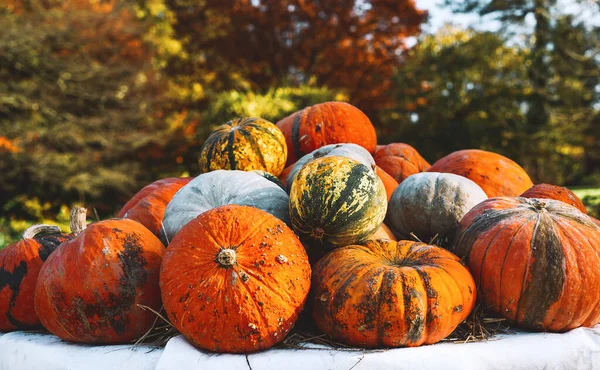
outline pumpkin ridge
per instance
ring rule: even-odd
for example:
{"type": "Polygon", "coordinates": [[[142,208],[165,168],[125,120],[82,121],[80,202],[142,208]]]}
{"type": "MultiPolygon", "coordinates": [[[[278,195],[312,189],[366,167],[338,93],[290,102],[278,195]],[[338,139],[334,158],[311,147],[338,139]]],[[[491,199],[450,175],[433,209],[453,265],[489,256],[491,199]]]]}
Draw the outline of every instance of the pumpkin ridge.
{"type": "Polygon", "coordinates": [[[380,294],[374,295],[373,293],[378,291],[375,289],[376,283],[379,290],[382,282],[383,274],[386,270],[382,267],[373,266],[375,268],[370,269],[363,274],[360,278],[356,280],[356,287],[369,287],[361,295],[364,300],[356,305],[359,311],[363,313],[362,317],[357,317],[357,327],[362,327],[366,330],[371,331],[375,328],[379,331],[379,325],[378,320],[380,305],[373,305],[373,302],[377,301],[379,303],[380,294]],[[373,274],[369,273],[374,270],[373,274]]]}
{"type": "MultiPolygon", "coordinates": [[[[353,283],[357,280],[357,274],[352,272],[368,266],[370,263],[362,263],[357,265],[349,272],[347,277],[339,282],[335,284],[337,291],[331,299],[328,305],[328,311],[332,317],[336,315],[342,309],[344,304],[349,297],[347,295],[346,289],[353,283]]],[[[377,267],[373,267],[369,270],[375,269],[377,267]]]]}
{"type": "Polygon", "coordinates": [[[6,285],[12,290],[7,311],[6,316],[10,323],[12,325],[16,327],[24,326],[28,326],[16,319],[12,314],[12,310],[16,303],[17,298],[19,294],[21,285],[23,280],[27,274],[27,264],[25,261],[21,261],[18,265],[14,266],[13,271],[9,273],[5,268],[0,268],[0,292],[6,285]]]}
{"type": "Polygon", "coordinates": [[[517,229],[512,236],[510,241],[506,249],[504,257],[500,268],[498,288],[498,297],[497,301],[499,304],[498,310],[502,309],[501,305],[502,289],[503,275],[504,267],[506,264],[506,259],[510,252],[511,247],[516,236],[529,222],[533,220],[537,216],[534,214],[527,218],[517,229]]]}
{"type": "Polygon", "coordinates": [[[294,301],[296,301],[295,297],[290,296],[287,292],[284,291],[285,294],[286,292],[286,296],[282,295],[278,290],[272,288],[270,284],[266,282],[267,277],[271,278],[270,277],[269,275],[262,276],[262,278],[258,275],[250,268],[244,268],[244,272],[258,281],[260,281],[261,285],[262,286],[267,287],[269,291],[273,292],[272,293],[280,298],[282,298],[296,302],[294,301]]]}
{"type": "MultiPolygon", "coordinates": [[[[505,230],[511,225],[510,223],[506,223],[506,224],[499,228],[491,239],[485,249],[484,255],[483,255],[481,263],[481,266],[484,266],[489,251],[492,244],[500,233],[505,230]]],[[[478,284],[476,285],[482,287],[484,286],[483,279],[483,273],[484,269],[482,267],[480,270],[479,276],[477,280],[478,284]]]]}
{"type": "MultiPolygon", "coordinates": [[[[277,145],[281,148],[282,152],[288,153],[287,152],[287,146],[285,146],[285,141],[282,142],[273,132],[271,129],[267,129],[263,131],[261,131],[263,129],[262,128],[254,123],[250,123],[252,124],[247,124],[247,126],[260,131],[260,132],[264,132],[270,136],[273,142],[277,143],[277,145]]],[[[276,125],[274,129],[273,127],[273,130],[279,130],[276,125]]]]}
{"type": "MultiPolygon", "coordinates": [[[[404,308],[405,318],[407,322],[408,328],[406,335],[407,339],[410,343],[410,345],[418,344],[419,339],[422,335],[425,324],[425,320],[423,320],[422,315],[419,315],[419,310],[415,306],[411,305],[411,299],[414,295],[407,284],[409,279],[402,269],[399,271],[402,290],[402,296],[404,308]]],[[[412,280],[410,283],[414,283],[412,280]]]]}
{"type": "Polygon", "coordinates": [[[547,214],[543,209],[540,213],[540,226],[538,230],[538,236],[533,240],[531,252],[531,257],[533,260],[531,267],[532,280],[526,287],[522,293],[526,297],[523,305],[527,307],[523,320],[526,324],[534,327],[538,327],[540,322],[543,322],[550,307],[559,300],[563,292],[565,277],[561,268],[565,261],[565,256],[560,243],[554,231],[553,224],[547,214]],[[545,271],[552,273],[550,278],[542,273],[545,271]]]}
{"type": "MultiPolygon", "coordinates": [[[[426,324],[427,320],[427,313],[430,312],[429,307],[429,298],[430,300],[429,292],[421,274],[416,268],[412,267],[410,268],[415,272],[417,277],[422,287],[425,292],[427,299],[421,300],[424,304],[423,311],[425,318],[423,328],[419,337],[424,338],[428,337],[427,326],[426,324]]],[[[461,302],[464,302],[464,299],[461,293],[461,302]]]]}
{"type": "MultiPolygon", "coordinates": [[[[376,306],[378,312],[376,313],[377,321],[377,334],[378,338],[383,338],[385,334],[385,322],[380,322],[383,318],[380,311],[381,311],[382,303],[386,302],[386,293],[390,293],[390,300],[393,296],[393,292],[389,292],[391,286],[393,286],[393,282],[396,277],[395,270],[393,269],[389,269],[387,270],[383,270],[381,279],[379,287],[379,293],[376,306]],[[384,282],[388,284],[384,285],[384,282]]],[[[378,340],[379,345],[385,344],[378,340]]]]}
{"type": "Polygon", "coordinates": [[[267,168],[265,159],[264,158],[263,154],[259,147],[257,146],[257,142],[254,140],[252,140],[252,135],[248,132],[244,130],[240,130],[239,132],[241,136],[245,137],[248,141],[252,150],[257,157],[260,163],[262,168],[267,168]]]}
{"type": "MultiPolygon", "coordinates": [[[[255,296],[251,293],[253,293],[243,280],[243,279],[239,278],[238,284],[242,285],[247,293],[249,298],[247,300],[252,302],[253,306],[258,315],[257,315],[262,322],[263,328],[266,328],[270,326],[268,320],[265,316],[265,314],[256,300],[255,296]]],[[[237,276],[242,276],[241,274],[236,271],[237,276]]],[[[243,269],[241,272],[246,273],[243,269]]],[[[239,271],[241,269],[238,267],[239,271]]],[[[250,319],[250,317],[246,318],[250,319]]],[[[253,318],[257,316],[252,317],[253,318]]]]}

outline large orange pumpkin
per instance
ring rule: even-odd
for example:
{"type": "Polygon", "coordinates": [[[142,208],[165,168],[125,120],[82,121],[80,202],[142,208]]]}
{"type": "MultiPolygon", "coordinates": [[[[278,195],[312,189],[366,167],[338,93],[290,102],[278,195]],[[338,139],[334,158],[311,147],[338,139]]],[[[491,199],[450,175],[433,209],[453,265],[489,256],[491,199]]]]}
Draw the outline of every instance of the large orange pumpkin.
{"type": "Polygon", "coordinates": [[[421,172],[426,171],[431,165],[410,145],[402,143],[392,143],[380,148],[376,153],[374,157],[376,164],[380,167],[399,183],[409,176],[421,172]]]}
{"type": "Polygon", "coordinates": [[[154,313],[137,305],[145,305],[157,311],[160,310],[160,294],[158,281],[161,261],[165,248],[158,238],[145,227],[136,221],[128,219],[111,219],[92,224],[74,238],[64,243],[52,253],[40,270],[35,291],[35,309],[44,327],[62,339],[75,342],[95,344],[127,343],[140,337],[150,328],[156,317],[154,313]]]}
{"type": "Polygon", "coordinates": [[[428,170],[430,172],[440,172],[451,173],[467,177],[479,185],[489,197],[508,196],[518,196],[534,185],[525,170],[512,160],[499,154],[481,150],[471,149],[454,152],[442,158],[432,165],[428,170]]]}
{"type": "Polygon", "coordinates": [[[187,178],[167,178],[156,181],[144,187],[127,202],[120,211],[117,216],[119,218],[128,218],[137,221],[149,229],[155,236],[160,237],[161,228],[166,206],[177,191],[193,179],[189,177],[187,178]]]}
{"type": "Polygon", "coordinates": [[[36,225],[27,229],[23,234],[22,239],[8,246],[0,252],[0,332],[32,329],[41,327],[40,320],[35,312],[33,304],[35,287],[38,274],[43,264],[51,253],[62,243],[70,239],[70,235],[61,233],[60,227],[47,225],[36,225]]]}
{"type": "Polygon", "coordinates": [[[586,207],[580,199],[571,191],[567,188],[549,184],[537,184],[532,187],[519,196],[529,198],[537,198],[558,200],[575,207],[584,213],[587,213],[586,207]]]}
{"type": "Polygon", "coordinates": [[[164,307],[173,325],[195,346],[216,352],[248,353],[268,348],[281,341],[292,327],[303,307],[310,287],[311,270],[306,253],[297,236],[279,219],[261,210],[249,206],[227,205],[204,212],[181,229],[169,245],[161,270],[160,282],[164,307]]]}
{"type": "Polygon", "coordinates": [[[366,149],[371,153],[375,152],[377,139],[375,129],[368,117],[360,110],[352,105],[342,102],[327,102],[307,107],[281,120],[276,124],[284,134],[288,150],[287,166],[293,163],[303,156],[327,144],[348,143],[358,144],[366,149]]]}
{"type": "Polygon", "coordinates": [[[490,198],[476,206],[464,216],[461,222],[454,249],[468,264],[477,284],[479,295],[485,305],[489,305],[498,313],[522,327],[537,330],[562,332],[581,326],[592,326],[600,322],[600,230],[587,215],[559,201],[510,197],[490,198]]]}
{"type": "Polygon", "coordinates": [[[416,346],[435,343],[449,335],[469,314],[475,304],[475,284],[469,272],[453,254],[441,248],[411,241],[378,240],[336,249],[320,260],[314,267],[313,284],[313,316],[319,328],[336,340],[350,345],[364,347],[383,347],[416,346]]]}

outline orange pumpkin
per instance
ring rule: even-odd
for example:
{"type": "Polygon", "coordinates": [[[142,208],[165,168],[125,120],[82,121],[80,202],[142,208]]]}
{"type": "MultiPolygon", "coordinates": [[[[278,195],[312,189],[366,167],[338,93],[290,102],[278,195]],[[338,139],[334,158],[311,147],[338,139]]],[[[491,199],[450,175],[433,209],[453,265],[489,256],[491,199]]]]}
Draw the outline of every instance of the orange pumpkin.
{"type": "Polygon", "coordinates": [[[410,145],[402,143],[393,143],[385,146],[376,152],[374,157],[376,164],[380,167],[399,183],[401,183],[404,179],[413,174],[425,171],[430,167],[430,164],[410,145]]]}
{"type": "Polygon", "coordinates": [[[585,206],[581,200],[571,191],[567,188],[549,184],[537,184],[532,187],[519,196],[529,198],[537,198],[558,200],[575,207],[584,213],[587,213],[585,206]]]}
{"type": "Polygon", "coordinates": [[[508,196],[518,196],[534,185],[525,170],[516,163],[508,158],[496,153],[481,150],[471,149],[454,152],[442,158],[432,165],[428,170],[430,172],[439,172],[456,174],[470,179],[480,186],[489,197],[508,196]]]}
{"type": "Polygon", "coordinates": [[[599,220],[595,218],[591,217],[592,221],[599,226],[600,226],[600,220],[599,220]]]}
{"type": "Polygon", "coordinates": [[[389,201],[392,195],[392,194],[398,185],[399,185],[397,181],[385,171],[377,165],[375,168],[376,173],[383,183],[385,188],[387,199],[389,201]]]}
{"type": "Polygon", "coordinates": [[[288,150],[287,166],[293,163],[303,156],[327,144],[350,143],[358,144],[366,149],[371,153],[375,151],[377,139],[375,129],[368,117],[360,110],[352,105],[342,102],[327,102],[307,107],[281,120],[276,124],[284,134],[288,150]]]}
{"type": "Polygon", "coordinates": [[[160,282],[164,307],[173,325],[195,346],[215,352],[248,353],[268,348],[281,341],[292,327],[303,307],[310,287],[311,270],[305,250],[295,234],[279,219],[261,210],[249,206],[228,205],[212,209],[203,213],[183,227],[172,240],[166,253],[161,270],[160,282]]]}
{"type": "Polygon", "coordinates": [[[144,187],[127,202],[120,211],[117,216],[119,218],[128,218],[137,221],[149,229],[155,235],[159,238],[166,206],[170,201],[174,194],[182,187],[191,181],[191,177],[186,178],[167,178],[156,181],[144,187]]]}
{"type": "Polygon", "coordinates": [[[504,317],[524,328],[538,330],[562,332],[581,326],[592,326],[600,322],[600,228],[586,215],[576,209],[556,200],[529,199],[520,197],[499,197],[489,199],[476,206],[463,217],[453,250],[466,261],[476,281],[480,298],[485,305],[489,306],[504,317]]]}
{"type": "Polygon", "coordinates": [[[384,224],[380,225],[382,226],[369,238],[369,240],[388,239],[386,240],[396,241],[397,239],[390,229],[389,228],[389,227],[384,224]]]}
{"type": "Polygon", "coordinates": [[[51,253],[62,243],[73,237],[62,233],[57,226],[43,225],[36,225],[27,229],[23,234],[22,239],[8,246],[0,252],[0,332],[6,332],[17,330],[27,330],[41,327],[40,320],[35,312],[33,304],[35,287],[38,274],[43,264],[51,253]]]}
{"type": "Polygon", "coordinates": [[[286,187],[286,181],[289,174],[293,168],[295,163],[294,161],[294,163],[286,167],[279,176],[278,178],[283,186],[284,190],[286,187]]]}
{"type": "Polygon", "coordinates": [[[74,238],[64,243],[52,253],[40,270],[35,291],[35,309],[44,327],[56,336],[68,341],[95,344],[127,343],[140,337],[151,327],[155,319],[155,314],[138,306],[144,305],[158,311],[161,305],[158,281],[161,261],[165,248],[158,238],[145,227],[136,221],[128,219],[111,219],[92,224],[74,238]]]}
{"type": "Polygon", "coordinates": [[[472,276],[456,256],[441,248],[411,241],[400,241],[378,240],[336,249],[320,260],[314,267],[313,286],[313,317],[321,330],[340,342],[359,347],[385,347],[416,346],[435,343],[449,335],[470,313],[475,303],[475,286],[472,276]]]}

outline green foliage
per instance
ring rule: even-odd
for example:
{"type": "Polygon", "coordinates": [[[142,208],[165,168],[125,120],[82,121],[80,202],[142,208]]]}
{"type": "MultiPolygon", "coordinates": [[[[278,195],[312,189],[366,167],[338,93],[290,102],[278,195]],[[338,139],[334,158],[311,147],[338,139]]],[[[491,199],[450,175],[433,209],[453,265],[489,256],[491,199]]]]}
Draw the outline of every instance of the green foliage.
{"type": "Polygon", "coordinates": [[[589,215],[596,218],[600,218],[600,188],[572,188],[571,190],[581,199],[584,204],[589,215]]]}

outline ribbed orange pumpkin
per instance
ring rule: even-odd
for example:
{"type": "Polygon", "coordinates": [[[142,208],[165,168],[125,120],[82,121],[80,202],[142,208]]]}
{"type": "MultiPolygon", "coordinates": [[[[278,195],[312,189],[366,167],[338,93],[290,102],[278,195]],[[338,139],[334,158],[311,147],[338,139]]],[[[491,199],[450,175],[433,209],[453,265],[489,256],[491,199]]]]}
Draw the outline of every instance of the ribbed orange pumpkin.
{"type": "Polygon", "coordinates": [[[358,144],[366,149],[371,153],[375,151],[377,139],[375,129],[368,117],[360,110],[352,105],[342,102],[327,102],[307,107],[281,120],[276,124],[284,134],[289,153],[288,152],[287,166],[293,163],[303,156],[327,144],[348,143],[358,144]]]}
{"type": "Polygon", "coordinates": [[[562,332],[581,326],[592,326],[600,322],[600,230],[587,215],[559,201],[508,197],[490,198],[476,206],[462,218],[454,249],[467,263],[477,283],[480,299],[504,317],[527,329],[562,332]]]}
{"type": "Polygon", "coordinates": [[[532,187],[523,193],[520,197],[531,198],[537,198],[558,200],[575,207],[584,213],[587,213],[585,206],[581,200],[571,191],[567,188],[549,184],[537,184],[532,187]]]}
{"type": "Polygon", "coordinates": [[[393,143],[385,146],[378,150],[374,157],[376,164],[380,167],[399,183],[401,183],[404,179],[413,174],[425,171],[430,167],[430,164],[419,154],[417,150],[408,144],[400,143],[393,143]]]}
{"type": "Polygon", "coordinates": [[[144,305],[158,311],[160,307],[159,274],[161,261],[165,248],[158,238],[145,227],[136,221],[128,219],[112,219],[94,223],[74,238],[64,243],[52,253],[40,270],[35,291],[35,309],[44,327],[62,339],[75,342],[95,344],[127,343],[140,337],[150,328],[156,317],[150,310],[141,309],[138,305],[144,305]]]}
{"type": "Polygon", "coordinates": [[[375,169],[376,173],[383,183],[385,188],[387,199],[389,201],[394,191],[398,185],[399,185],[397,181],[385,171],[378,166],[376,166],[375,169]]]}
{"type": "Polygon", "coordinates": [[[156,181],[144,187],[127,202],[120,211],[117,216],[119,218],[128,218],[137,221],[149,229],[155,236],[160,237],[161,226],[166,206],[177,191],[192,180],[191,176],[187,178],[167,178],[156,181]]]}
{"type": "Polygon", "coordinates": [[[443,172],[456,174],[470,179],[480,186],[489,197],[508,196],[518,196],[534,185],[525,170],[516,163],[508,158],[496,153],[481,150],[471,149],[454,152],[442,158],[432,165],[428,170],[430,172],[443,172]]]}
{"type": "Polygon", "coordinates": [[[36,282],[38,274],[44,262],[53,251],[62,243],[70,239],[71,235],[61,233],[60,228],[48,225],[35,225],[26,230],[23,234],[23,238],[0,251],[0,332],[6,332],[17,330],[27,330],[41,327],[40,320],[35,312],[33,303],[36,282]]]}
{"type": "Polygon", "coordinates": [[[249,353],[268,348],[281,341],[292,327],[303,307],[310,287],[311,270],[306,253],[298,238],[281,220],[257,208],[235,205],[229,205],[212,209],[202,214],[184,226],[170,243],[161,270],[160,283],[165,310],[174,326],[195,346],[215,352],[249,353]]]}
{"type": "Polygon", "coordinates": [[[336,249],[320,260],[314,267],[313,284],[313,316],[319,328],[336,340],[350,345],[364,347],[381,347],[416,346],[435,343],[449,335],[469,314],[475,304],[475,285],[472,277],[456,256],[441,248],[411,241],[394,241],[378,240],[336,249]]]}

